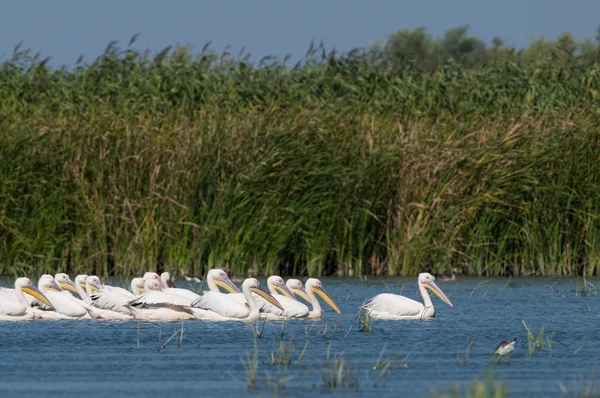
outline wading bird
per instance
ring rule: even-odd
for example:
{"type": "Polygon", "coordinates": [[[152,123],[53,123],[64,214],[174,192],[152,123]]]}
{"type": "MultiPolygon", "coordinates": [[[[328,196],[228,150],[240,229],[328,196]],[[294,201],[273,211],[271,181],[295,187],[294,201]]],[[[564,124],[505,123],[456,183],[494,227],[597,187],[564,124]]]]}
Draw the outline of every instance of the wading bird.
{"type": "Polygon", "coordinates": [[[424,304],[400,295],[386,293],[380,294],[370,299],[361,307],[369,313],[369,317],[383,319],[409,319],[432,318],[435,316],[435,310],[426,289],[430,290],[449,306],[453,307],[452,303],[435,283],[435,279],[430,273],[421,273],[418,277],[418,285],[424,304]]]}
{"type": "Polygon", "coordinates": [[[506,341],[502,341],[497,347],[494,352],[494,354],[497,354],[501,356],[505,356],[513,351],[517,340],[517,338],[512,339],[514,340],[506,341]]]}

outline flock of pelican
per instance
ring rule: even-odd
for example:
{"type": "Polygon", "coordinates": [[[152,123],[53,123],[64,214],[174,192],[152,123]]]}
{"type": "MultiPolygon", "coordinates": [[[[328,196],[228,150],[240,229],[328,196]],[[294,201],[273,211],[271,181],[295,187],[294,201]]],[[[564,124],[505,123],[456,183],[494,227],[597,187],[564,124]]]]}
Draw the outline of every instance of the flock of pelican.
{"type": "Polygon", "coordinates": [[[133,279],[130,284],[130,290],[102,284],[97,276],[78,275],[73,282],[67,274],[41,275],[36,287],[29,278],[18,278],[15,282],[14,289],[0,288],[0,320],[53,319],[100,319],[183,320],[193,319],[218,321],[241,320],[252,321],[262,317],[269,319],[294,318],[320,318],[323,311],[317,296],[338,313],[342,312],[318,279],[309,278],[304,285],[297,279],[290,279],[286,282],[279,276],[268,277],[266,290],[255,277],[244,280],[240,290],[221,269],[211,269],[207,275],[208,290],[201,295],[187,289],[175,288],[169,272],[161,273],[148,272],[142,277],[133,279]],[[306,301],[312,308],[298,301],[297,296],[306,301]]]}
{"type": "MultiPolygon", "coordinates": [[[[200,320],[223,321],[239,320],[252,321],[260,317],[268,319],[297,318],[321,318],[323,311],[317,296],[336,312],[342,314],[337,304],[325,290],[321,281],[310,277],[304,285],[297,279],[288,279],[286,283],[280,276],[268,277],[266,290],[255,277],[244,280],[240,290],[222,269],[211,269],[206,278],[208,289],[200,295],[190,290],[175,287],[168,272],[161,273],[148,272],[142,277],[131,279],[130,290],[102,284],[97,276],[78,275],[73,282],[66,273],[40,276],[36,287],[29,278],[18,278],[15,282],[14,289],[0,288],[0,320],[51,319],[110,319],[123,320],[130,319],[153,320],[200,320]],[[297,299],[307,301],[311,308],[297,299]]],[[[372,318],[400,319],[431,318],[435,316],[435,311],[427,291],[429,289],[452,308],[452,303],[435,283],[435,277],[427,273],[421,273],[418,278],[418,285],[425,304],[397,295],[389,293],[380,294],[365,302],[362,307],[372,318]]]]}

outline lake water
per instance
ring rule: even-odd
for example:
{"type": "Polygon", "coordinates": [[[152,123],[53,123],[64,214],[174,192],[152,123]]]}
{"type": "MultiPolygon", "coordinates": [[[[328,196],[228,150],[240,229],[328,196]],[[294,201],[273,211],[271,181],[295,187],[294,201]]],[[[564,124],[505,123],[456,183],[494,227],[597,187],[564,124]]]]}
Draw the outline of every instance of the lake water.
{"type": "MultiPolygon", "coordinates": [[[[182,342],[178,335],[159,350],[175,332],[181,329],[181,322],[150,323],[133,321],[69,320],[50,321],[0,322],[0,397],[18,396],[145,397],[157,394],[168,396],[283,396],[302,397],[312,393],[334,397],[389,396],[430,396],[434,390],[446,392],[454,385],[467,386],[476,379],[485,380],[491,373],[496,382],[505,381],[510,396],[564,396],[563,388],[573,394],[592,386],[598,394],[600,384],[596,383],[600,353],[600,297],[593,294],[581,295],[582,279],[562,278],[477,279],[460,277],[455,281],[437,283],[455,305],[453,309],[433,297],[437,317],[432,320],[373,321],[372,326],[383,331],[374,333],[359,332],[359,321],[354,319],[364,299],[391,290],[419,300],[415,278],[357,279],[322,279],[326,290],[335,296],[344,316],[327,309],[323,320],[267,321],[258,325],[263,337],[255,340],[250,324],[242,322],[185,321],[182,342]],[[492,354],[499,341],[518,338],[514,354],[499,363],[492,354]],[[544,328],[544,344],[530,355],[524,320],[535,336],[544,328]],[[333,365],[344,361],[342,380],[346,388],[332,387],[332,374],[341,368],[333,365]],[[248,368],[256,363],[255,389],[248,389],[248,368]],[[284,346],[283,362],[290,364],[272,364],[272,355],[277,356],[284,346]],[[464,354],[471,341],[468,357],[464,354]]],[[[177,281],[179,287],[192,287],[183,281],[177,281]]]]}

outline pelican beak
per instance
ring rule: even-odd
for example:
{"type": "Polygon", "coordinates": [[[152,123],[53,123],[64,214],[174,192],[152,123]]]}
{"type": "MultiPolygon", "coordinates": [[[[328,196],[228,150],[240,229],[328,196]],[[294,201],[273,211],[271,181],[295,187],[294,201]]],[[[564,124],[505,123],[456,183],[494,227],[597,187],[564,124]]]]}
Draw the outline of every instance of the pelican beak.
{"type": "Polygon", "coordinates": [[[436,285],[434,281],[424,282],[424,287],[429,289],[443,301],[451,307],[453,307],[453,305],[450,301],[437,285],[436,285]]]}
{"type": "Polygon", "coordinates": [[[102,290],[102,286],[99,283],[94,281],[95,282],[89,283],[90,288],[93,293],[99,292],[102,290]]]}
{"type": "Polygon", "coordinates": [[[55,281],[52,281],[51,283],[46,286],[45,285],[45,290],[47,290],[59,292],[62,290],[55,281]]]}
{"type": "Polygon", "coordinates": [[[293,293],[294,293],[310,304],[310,300],[305,291],[304,288],[294,288],[292,289],[293,293]]]}
{"type": "Polygon", "coordinates": [[[78,293],[75,283],[71,280],[69,279],[68,281],[59,283],[60,287],[64,289],[64,290],[68,290],[75,293],[78,293]]]}
{"type": "Polygon", "coordinates": [[[313,287],[312,288],[314,293],[321,297],[334,311],[341,315],[343,314],[337,305],[324,289],[315,286],[313,287]]]}
{"type": "Polygon", "coordinates": [[[274,290],[275,290],[282,294],[283,295],[292,299],[295,299],[294,295],[286,285],[273,285],[274,290]]]}
{"type": "Polygon", "coordinates": [[[229,278],[226,279],[216,278],[215,277],[214,281],[216,285],[224,289],[229,293],[241,293],[241,292],[229,278]]]}
{"type": "Polygon", "coordinates": [[[167,281],[167,286],[170,288],[174,288],[176,287],[172,281],[170,280],[167,281]]]}
{"type": "Polygon", "coordinates": [[[260,286],[256,287],[249,289],[253,292],[257,294],[274,306],[282,310],[283,312],[284,308],[281,305],[270,293],[260,286]]]}
{"type": "Polygon", "coordinates": [[[42,302],[53,310],[55,310],[55,308],[46,297],[43,293],[42,293],[36,288],[32,286],[27,286],[22,288],[22,291],[37,299],[42,302]]]}
{"type": "Polygon", "coordinates": [[[86,286],[84,282],[80,282],[79,284],[82,289],[85,290],[86,288],[86,286]]]}

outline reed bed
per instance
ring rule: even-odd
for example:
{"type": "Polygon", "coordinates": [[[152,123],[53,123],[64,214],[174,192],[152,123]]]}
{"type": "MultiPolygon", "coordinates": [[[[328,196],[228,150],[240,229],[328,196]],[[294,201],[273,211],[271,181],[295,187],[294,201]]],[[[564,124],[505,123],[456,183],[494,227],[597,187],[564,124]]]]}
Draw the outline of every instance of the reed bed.
{"type": "Polygon", "coordinates": [[[133,275],[148,270],[176,270],[201,276],[206,268],[223,267],[240,276],[254,268],[259,274],[360,275],[413,275],[425,271],[444,273],[454,267],[469,275],[597,275],[600,258],[600,105],[600,66],[569,58],[523,63],[508,59],[475,67],[448,62],[428,72],[416,68],[392,69],[371,51],[338,54],[312,47],[304,61],[294,66],[272,58],[253,64],[245,58],[205,51],[193,57],[186,48],[168,49],[154,56],[112,43],[93,63],[59,69],[47,67],[47,61],[20,49],[0,69],[0,275],[33,275],[58,271],[107,275],[133,275]]]}

